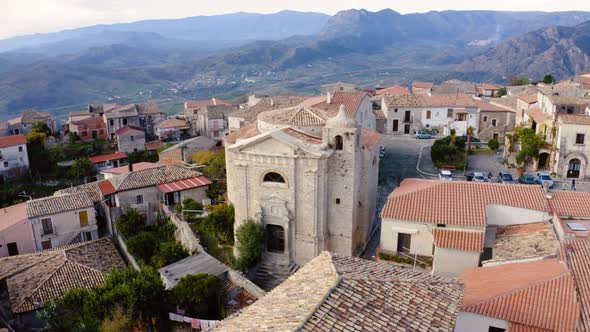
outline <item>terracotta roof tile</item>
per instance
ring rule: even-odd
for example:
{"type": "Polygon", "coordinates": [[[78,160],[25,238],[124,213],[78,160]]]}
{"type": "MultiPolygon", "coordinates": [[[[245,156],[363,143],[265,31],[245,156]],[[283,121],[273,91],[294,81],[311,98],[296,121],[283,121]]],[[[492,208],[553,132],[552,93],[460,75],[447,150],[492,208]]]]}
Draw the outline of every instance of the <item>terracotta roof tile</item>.
{"type": "Polygon", "coordinates": [[[390,195],[381,213],[380,217],[438,224],[482,226],[487,226],[486,207],[491,204],[504,205],[539,211],[549,211],[548,205],[541,187],[522,185],[506,185],[494,183],[479,183],[460,181],[447,181],[412,179],[405,179],[390,195]]]}
{"type": "Polygon", "coordinates": [[[330,103],[328,103],[325,99],[321,102],[311,106],[314,108],[333,112],[335,116],[336,112],[338,112],[340,105],[344,105],[346,113],[349,117],[354,118],[356,113],[361,105],[362,101],[369,96],[363,91],[356,91],[354,92],[337,92],[332,95],[330,103]]]}
{"type": "Polygon", "coordinates": [[[373,112],[375,115],[376,120],[385,120],[386,118],[385,113],[383,111],[379,110],[373,110],[373,112]]]}
{"type": "Polygon", "coordinates": [[[160,184],[157,186],[159,190],[166,193],[181,191],[201,187],[211,185],[213,182],[204,176],[200,176],[183,179],[160,184]]]}
{"type": "Polygon", "coordinates": [[[361,142],[365,148],[369,150],[373,150],[380,143],[382,136],[381,134],[373,130],[365,128],[361,128],[361,142]]]}
{"type": "Polygon", "coordinates": [[[434,228],[432,232],[434,239],[434,243],[436,247],[443,248],[458,249],[458,250],[482,252],[484,243],[484,235],[482,231],[471,231],[457,230],[442,228],[434,228]]]}
{"type": "Polygon", "coordinates": [[[143,129],[136,127],[131,126],[128,126],[121,128],[116,131],[116,135],[123,135],[129,133],[145,133],[143,129]]]}
{"type": "Polygon", "coordinates": [[[590,331],[590,241],[584,240],[572,240],[566,242],[563,246],[564,257],[570,270],[573,275],[581,308],[581,312],[580,325],[577,331],[590,331]]]}
{"type": "Polygon", "coordinates": [[[310,97],[303,96],[276,96],[272,97],[265,97],[260,100],[257,104],[244,110],[237,111],[228,116],[230,117],[241,118],[247,123],[251,123],[251,122],[256,120],[258,115],[263,112],[267,111],[280,109],[292,107],[296,106],[300,104],[310,97]]]}
{"type": "Polygon", "coordinates": [[[475,103],[480,110],[480,111],[487,112],[512,112],[513,110],[508,109],[491,103],[485,102],[486,101],[475,100],[475,103]]]}
{"type": "Polygon", "coordinates": [[[126,153],[120,152],[116,152],[114,153],[106,154],[89,157],[88,159],[94,164],[107,161],[113,160],[124,159],[128,157],[126,153]]]}
{"type": "Polygon", "coordinates": [[[459,278],[465,285],[465,293],[463,301],[463,310],[532,327],[548,329],[554,331],[574,331],[580,315],[580,310],[575,289],[574,280],[566,265],[556,260],[543,260],[525,263],[516,263],[490,267],[467,269],[459,278]]]}
{"type": "Polygon", "coordinates": [[[548,221],[528,224],[513,225],[497,228],[495,241],[492,247],[492,258],[484,262],[485,264],[517,260],[555,256],[559,253],[560,244],[553,229],[552,223],[548,221]]]}
{"type": "Polygon", "coordinates": [[[376,95],[383,95],[406,94],[410,93],[410,92],[409,88],[405,86],[395,85],[393,86],[376,90],[375,96],[376,95]]]}
{"type": "Polygon", "coordinates": [[[288,127],[281,130],[285,133],[293,137],[308,143],[313,144],[321,144],[322,142],[322,138],[314,136],[308,134],[289,127],[288,127]]]}
{"type": "Polygon", "coordinates": [[[232,103],[231,102],[216,98],[211,98],[213,99],[205,100],[198,100],[186,101],[184,105],[188,108],[193,108],[197,109],[204,108],[207,106],[212,105],[232,105],[232,103]]]}
{"type": "Polygon", "coordinates": [[[414,88],[418,88],[429,89],[433,87],[434,83],[430,82],[422,82],[416,81],[412,83],[412,87],[414,88]]]}
{"type": "Polygon", "coordinates": [[[73,194],[86,193],[94,203],[102,200],[102,195],[100,189],[97,184],[97,182],[91,182],[89,183],[80,185],[59,190],[54,193],[54,196],[61,196],[73,194]]]}
{"type": "Polygon", "coordinates": [[[145,144],[146,150],[151,151],[156,150],[166,143],[162,142],[164,141],[156,140],[157,141],[153,141],[147,142],[145,144]]]}
{"type": "Polygon", "coordinates": [[[398,95],[389,95],[385,96],[385,102],[389,108],[406,107],[475,107],[477,106],[473,98],[465,94],[438,95],[432,96],[417,94],[400,94],[398,95]]]}
{"type": "Polygon", "coordinates": [[[260,132],[257,127],[257,123],[251,123],[247,125],[232,133],[228,135],[224,138],[224,142],[232,144],[237,142],[237,140],[250,138],[256,136],[260,134],[260,132]]]}
{"type": "Polygon", "coordinates": [[[525,110],[525,114],[532,118],[535,122],[540,123],[552,120],[552,116],[543,112],[541,109],[536,108],[534,109],[525,110]]]}
{"type": "Polygon", "coordinates": [[[437,277],[384,263],[371,261],[353,257],[341,257],[324,252],[309,262],[284,282],[253,304],[221,322],[214,331],[343,331],[347,330],[364,331],[453,331],[462,296],[462,285],[454,280],[442,277],[437,277]]]}
{"type": "Polygon", "coordinates": [[[536,94],[531,94],[529,95],[519,96],[518,99],[523,101],[527,103],[528,104],[532,104],[537,102],[538,101],[537,99],[538,95],[536,94]]]}
{"type": "Polygon", "coordinates": [[[551,200],[548,200],[551,211],[559,216],[574,217],[590,217],[590,193],[584,192],[562,191],[553,191],[551,200]]]}
{"type": "Polygon", "coordinates": [[[177,128],[183,129],[187,129],[190,127],[187,123],[186,120],[176,119],[167,119],[157,124],[156,127],[160,129],[177,128]]]}
{"type": "Polygon", "coordinates": [[[558,115],[560,123],[565,124],[586,125],[590,125],[590,116],[586,115],[572,114],[560,114],[558,115]]]}
{"type": "Polygon", "coordinates": [[[99,181],[97,184],[99,188],[104,196],[112,194],[116,192],[116,190],[110,181],[106,180],[102,180],[104,181],[99,181]]]}
{"type": "Polygon", "coordinates": [[[93,207],[93,201],[87,193],[82,192],[74,194],[59,196],[54,196],[38,199],[27,201],[27,216],[31,218],[63,212],[93,207]]]}
{"type": "Polygon", "coordinates": [[[116,268],[123,268],[125,264],[112,241],[108,237],[98,240],[79,243],[65,247],[37,253],[8,257],[0,259],[0,278],[5,279],[13,313],[22,313],[42,308],[44,303],[49,300],[60,297],[68,290],[78,288],[92,288],[102,284],[107,273],[116,268]]]}
{"type": "MultiPolygon", "coordinates": [[[[160,163],[144,162],[138,162],[140,163],[136,163],[132,164],[132,167],[133,171],[138,171],[146,169],[161,167],[162,166],[160,163]]],[[[120,174],[126,174],[130,172],[130,168],[129,165],[119,166],[121,167],[112,168],[108,169],[101,172],[101,173],[120,174]]]]}
{"type": "Polygon", "coordinates": [[[0,148],[10,147],[13,146],[26,144],[26,139],[24,135],[14,135],[10,136],[0,136],[0,148]]]}
{"type": "Polygon", "coordinates": [[[162,165],[161,167],[145,169],[126,174],[118,175],[109,179],[117,191],[123,191],[147,187],[180,180],[201,176],[201,173],[178,165],[162,165]]]}

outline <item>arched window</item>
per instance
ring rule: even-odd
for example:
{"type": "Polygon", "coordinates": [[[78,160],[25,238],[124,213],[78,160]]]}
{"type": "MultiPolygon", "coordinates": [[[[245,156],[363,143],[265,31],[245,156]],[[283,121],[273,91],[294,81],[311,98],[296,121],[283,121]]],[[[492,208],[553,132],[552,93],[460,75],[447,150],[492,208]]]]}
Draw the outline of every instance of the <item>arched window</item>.
{"type": "Polygon", "coordinates": [[[279,174],[275,172],[269,172],[264,175],[263,182],[281,183],[285,183],[285,179],[279,174]]]}
{"type": "Polygon", "coordinates": [[[336,136],[335,137],[335,149],[338,150],[343,150],[343,140],[342,136],[338,135],[336,136]]]}

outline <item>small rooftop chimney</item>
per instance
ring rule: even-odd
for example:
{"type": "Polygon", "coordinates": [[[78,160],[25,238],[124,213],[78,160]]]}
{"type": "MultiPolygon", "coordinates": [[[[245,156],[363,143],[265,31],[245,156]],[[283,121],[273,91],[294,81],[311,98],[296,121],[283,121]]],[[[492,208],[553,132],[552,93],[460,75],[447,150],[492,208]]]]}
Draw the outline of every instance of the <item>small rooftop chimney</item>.
{"type": "Polygon", "coordinates": [[[332,95],[328,90],[326,97],[327,104],[330,104],[332,100],[332,95]]]}
{"type": "Polygon", "coordinates": [[[213,105],[217,105],[216,100],[215,98],[212,98],[213,105]]]}
{"type": "Polygon", "coordinates": [[[128,164],[129,172],[133,172],[133,165],[134,164],[130,163],[128,164]]]}

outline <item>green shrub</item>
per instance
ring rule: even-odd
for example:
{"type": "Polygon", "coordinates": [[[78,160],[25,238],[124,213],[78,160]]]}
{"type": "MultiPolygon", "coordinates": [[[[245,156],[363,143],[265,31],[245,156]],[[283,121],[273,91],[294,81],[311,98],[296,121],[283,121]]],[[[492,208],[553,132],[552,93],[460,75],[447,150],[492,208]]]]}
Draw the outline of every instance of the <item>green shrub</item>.
{"type": "Polygon", "coordinates": [[[492,139],[488,142],[488,146],[491,150],[496,151],[499,147],[499,142],[497,140],[493,139],[492,139]]]}
{"type": "Polygon", "coordinates": [[[183,277],[172,290],[173,298],[178,305],[185,310],[187,315],[202,317],[213,319],[218,318],[220,314],[220,298],[222,287],[222,283],[220,279],[213,275],[209,274],[191,274],[183,277]]]}
{"type": "Polygon", "coordinates": [[[233,205],[227,205],[222,209],[213,211],[202,221],[200,222],[201,226],[201,230],[205,230],[209,233],[215,236],[215,237],[221,244],[234,245],[234,229],[235,213],[233,205]]]}
{"type": "Polygon", "coordinates": [[[144,218],[140,215],[138,210],[134,209],[131,209],[127,211],[127,213],[122,215],[116,222],[116,229],[126,238],[131,236],[136,235],[143,230],[145,226],[145,222],[144,218]]]}
{"type": "Polygon", "coordinates": [[[150,258],[156,254],[158,249],[158,245],[159,241],[157,237],[154,233],[150,232],[143,231],[136,235],[128,238],[127,245],[128,251],[135,257],[140,259],[145,262],[149,262],[150,258]]]}
{"type": "Polygon", "coordinates": [[[260,261],[262,252],[262,245],[265,235],[263,226],[259,223],[251,219],[249,219],[242,224],[236,231],[237,243],[237,248],[240,255],[236,263],[239,270],[245,271],[254,266],[260,261]]]}
{"type": "Polygon", "coordinates": [[[163,241],[167,241],[174,240],[174,232],[175,232],[177,228],[175,224],[169,221],[163,224],[162,224],[157,227],[156,231],[158,234],[158,238],[163,241]]]}
{"type": "Polygon", "coordinates": [[[160,268],[180,260],[188,256],[189,256],[189,252],[179,243],[174,241],[167,241],[160,244],[159,249],[159,253],[153,257],[158,257],[158,264],[153,264],[155,268],[160,268]]]}

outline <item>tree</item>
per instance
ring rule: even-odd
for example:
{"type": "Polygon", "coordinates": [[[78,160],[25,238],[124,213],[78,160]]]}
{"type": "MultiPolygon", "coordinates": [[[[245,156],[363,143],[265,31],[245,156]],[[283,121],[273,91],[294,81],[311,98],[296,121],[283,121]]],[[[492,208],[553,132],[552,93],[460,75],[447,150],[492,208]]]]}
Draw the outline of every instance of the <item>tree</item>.
{"type": "Polygon", "coordinates": [[[237,262],[237,266],[240,270],[245,271],[254,266],[260,261],[262,250],[262,245],[265,235],[263,226],[259,223],[251,219],[248,219],[236,230],[237,246],[236,246],[240,256],[237,262]]]}
{"type": "Polygon", "coordinates": [[[197,316],[212,319],[219,318],[220,314],[220,298],[222,286],[221,280],[215,276],[210,274],[192,274],[184,276],[172,290],[173,298],[178,305],[185,310],[188,316],[197,316]]]}
{"type": "Polygon", "coordinates": [[[546,74],[543,79],[543,83],[548,84],[552,84],[556,82],[556,81],[552,74],[546,74]]]}
{"type": "Polygon", "coordinates": [[[473,126],[469,126],[467,129],[467,135],[468,151],[471,151],[471,139],[473,136],[475,132],[475,128],[473,126]]]}
{"type": "Polygon", "coordinates": [[[94,167],[90,160],[86,158],[77,158],[74,162],[69,172],[69,176],[74,178],[79,179],[92,176],[94,173],[94,167]]]}
{"type": "Polygon", "coordinates": [[[531,128],[526,128],[520,127],[515,129],[515,134],[520,144],[520,151],[516,157],[517,164],[522,165],[528,160],[534,159],[538,158],[540,148],[544,147],[546,143],[542,137],[535,133],[535,131],[531,128]]]}
{"type": "Polygon", "coordinates": [[[507,95],[508,93],[508,91],[506,87],[502,87],[498,90],[497,97],[502,97],[507,95]]]}
{"type": "Polygon", "coordinates": [[[511,77],[509,85],[512,86],[519,86],[526,85],[530,84],[530,80],[527,77],[523,76],[515,76],[511,77]]]}
{"type": "Polygon", "coordinates": [[[491,150],[496,151],[499,147],[499,142],[497,141],[498,140],[492,139],[488,141],[488,146],[491,150]]]}
{"type": "Polygon", "coordinates": [[[159,249],[159,253],[152,257],[152,265],[156,268],[160,268],[180,260],[184,258],[189,256],[189,252],[179,243],[175,241],[167,241],[160,243],[159,249]]]}
{"type": "Polygon", "coordinates": [[[129,209],[126,214],[123,214],[116,223],[116,228],[123,236],[127,238],[133,235],[135,235],[141,232],[145,226],[145,219],[142,217],[137,209],[129,209]]]}
{"type": "Polygon", "coordinates": [[[84,289],[74,289],[66,292],[62,297],[46,302],[43,309],[39,313],[40,318],[46,321],[49,331],[97,331],[100,323],[100,317],[91,309],[97,304],[94,297],[90,295],[92,291],[84,289]]]}
{"type": "Polygon", "coordinates": [[[127,246],[128,250],[133,256],[142,260],[143,262],[148,263],[153,256],[157,253],[159,241],[155,234],[151,232],[143,231],[138,234],[127,238],[127,246]]]}
{"type": "Polygon", "coordinates": [[[455,129],[451,129],[450,132],[450,145],[454,145],[456,140],[456,131],[455,129]]]}
{"type": "Polygon", "coordinates": [[[233,229],[234,227],[235,213],[233,205],[223,205],[223,208],[218,208],[210,213],[204,220],[200,222],[201,226],[200,229],[204,230],[213,235],[220,243],[224,244],[233,245],[234,235],[233,229]]]}

